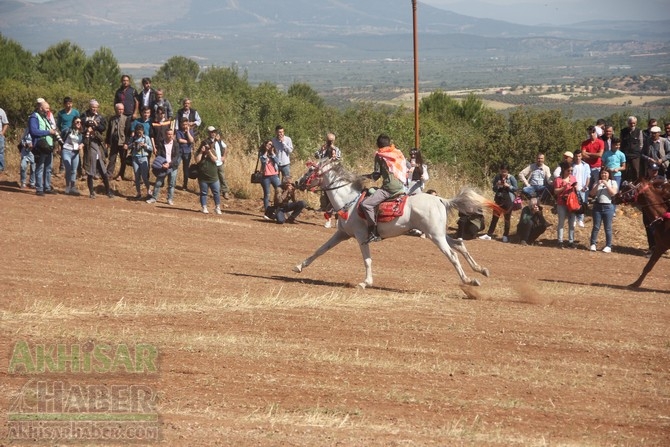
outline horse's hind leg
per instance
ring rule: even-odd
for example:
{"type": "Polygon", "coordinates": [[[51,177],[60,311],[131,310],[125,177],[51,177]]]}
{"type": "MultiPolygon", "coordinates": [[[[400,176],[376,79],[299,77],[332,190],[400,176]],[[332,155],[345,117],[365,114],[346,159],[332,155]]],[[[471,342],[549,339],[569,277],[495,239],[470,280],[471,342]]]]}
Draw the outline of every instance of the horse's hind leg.
{"type": "Polygon", "coordinates": [[[350,238],[348,234],[342,231],[338,230],[329,240],[316,250],[313,254],[297,265],[293,269],[293,271],[299,273],[305,268],[309,266],[315,259],[324,254],[329,250],[337,245],[341,242],[350,238]]]}
{"type": "Polygon", "coordinates": [[[470,254],[467,250],[463,241],[461,240],[456,240],[446,235],[446,240],[451,248],[461,254],[466,260],[472,269],[477,272],[482,274],[487,277],[489,277],[490,273],[488,269],[479,265],[470,254]]]}
{"type": "Polygon", "coordinates": [[[468,278],[460,264],[457,253],[451,248],[445,237],[431,237],[432,242],[436,245],[449,260],[455,268],[461,279],[464,284],[479,286],[480,282],[476,279],[472,279],[468,278]]]}

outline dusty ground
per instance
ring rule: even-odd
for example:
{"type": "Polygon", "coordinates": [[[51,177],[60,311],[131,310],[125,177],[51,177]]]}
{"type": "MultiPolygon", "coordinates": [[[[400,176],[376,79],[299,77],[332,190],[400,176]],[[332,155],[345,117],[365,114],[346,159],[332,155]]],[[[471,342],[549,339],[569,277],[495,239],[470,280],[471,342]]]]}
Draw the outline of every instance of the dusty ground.
{"type": "MultiPolygon", "coordinates": [[[[626,289],[645,265],[641,236],[625,241],[619,234],[613,254],[554,249],[548,234],[543,246],[525,247],[493,241],[471,241],[467,245],[474,257],[492,272],[467,298],[453,269],[430,242],[410,236],[385,241],[372,247],[376,287],[363,291],[351,287],[363,278],[363,266],[356,243],[347,241],[298,275],[290,268],[311,253],[333,230],[323,229],[319,215],[307,213],[301,225],[279,226],[261,220],[258,201],[229,201],[223,216],[200,215],[196,195],[179,191],[173,208],[161,203],[153,206],[120,198],[92,200],[61,195],[38,198],[31,192],[21,192],[8,180],[0,183],[0,285],[0,422],[0,445],[14,445],[6,439],[10,398],[31,376],[7,373],[16,341],[29,340],[33,343],[151,343],[159,348],[158,374],[130,378],[156,387],[163,446],[317,445],[366,446],[375,445],[670,446],[670,300],[669,259],[663,258],[639,290],[626,289]]],[[[129,377],[79,374],[65,379],[109,383],[129,377]]],[[[33,440],[33,445],[63,445],[67,442],[33,440]]],[[[577,233],[580,241],[586,241],[588,226],[577,233]]]]}

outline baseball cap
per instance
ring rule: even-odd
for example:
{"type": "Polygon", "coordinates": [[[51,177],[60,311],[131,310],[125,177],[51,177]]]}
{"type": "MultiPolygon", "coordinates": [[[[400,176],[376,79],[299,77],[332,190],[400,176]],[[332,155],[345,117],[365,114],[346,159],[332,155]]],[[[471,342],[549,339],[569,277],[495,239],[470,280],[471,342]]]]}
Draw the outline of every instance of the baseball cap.
{"type": "Polygon", "coordinates": [[[660,127],[658,126],[653,126],[650,130],[651,133],[660,133],[661,131],[660,127]]]}
{"type": "Polygon", "coordinates": [[[563,153],[563,156],[566,156],[570,158],[574,158],[574,154],[570,151],[567,151],[563,153]]]}
{"type": "Polygon", "coordinates": [[[210,127],[207,127],[207,131],[212,132],[212,131],[216,131],[217,130],[216,127],[212,126],[208,126],[210,127]]]}

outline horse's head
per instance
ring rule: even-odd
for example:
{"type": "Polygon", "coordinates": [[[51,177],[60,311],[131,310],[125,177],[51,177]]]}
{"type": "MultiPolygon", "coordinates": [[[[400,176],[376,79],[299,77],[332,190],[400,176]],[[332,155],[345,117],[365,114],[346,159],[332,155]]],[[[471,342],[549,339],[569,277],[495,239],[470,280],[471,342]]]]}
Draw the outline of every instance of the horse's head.
{"type": "Polygon", "coordinates": [[[310,161],[306,163],[307,170],[297,182],[297,187],[303,191],[308,190],[313,191],[322,186],[324,176],[332,167],[335,162],[329,159],[322,159],[317,162],[310,161]]]}
{"type": "Polygon", "coordinates": [[[639,194],[639,190],[642,183],[637,184],[632,182],[624,181],[621,185],[619,192],[614,196],[613,201],[616,204],[631,204],[636,202],[639,194]]]}

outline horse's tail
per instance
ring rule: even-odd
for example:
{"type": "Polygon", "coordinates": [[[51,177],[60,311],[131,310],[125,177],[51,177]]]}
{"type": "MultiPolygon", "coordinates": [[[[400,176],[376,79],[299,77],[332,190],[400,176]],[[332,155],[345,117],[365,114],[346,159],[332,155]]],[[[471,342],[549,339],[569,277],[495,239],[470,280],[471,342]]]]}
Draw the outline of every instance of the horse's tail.
{"type": "Polygon", "coordinates": [[[504,214],[504,209],[492,201],[487,199],[479,194],[473,188],[466,187],[461,190],[458,195],[451,199],[440,198],[449,213],[450,209],[455,208],[460,212],[466,214],[473,214],[481,212],[481,208],[484,207],[491,209],[494,214],[499,215],[504,214]]]}

